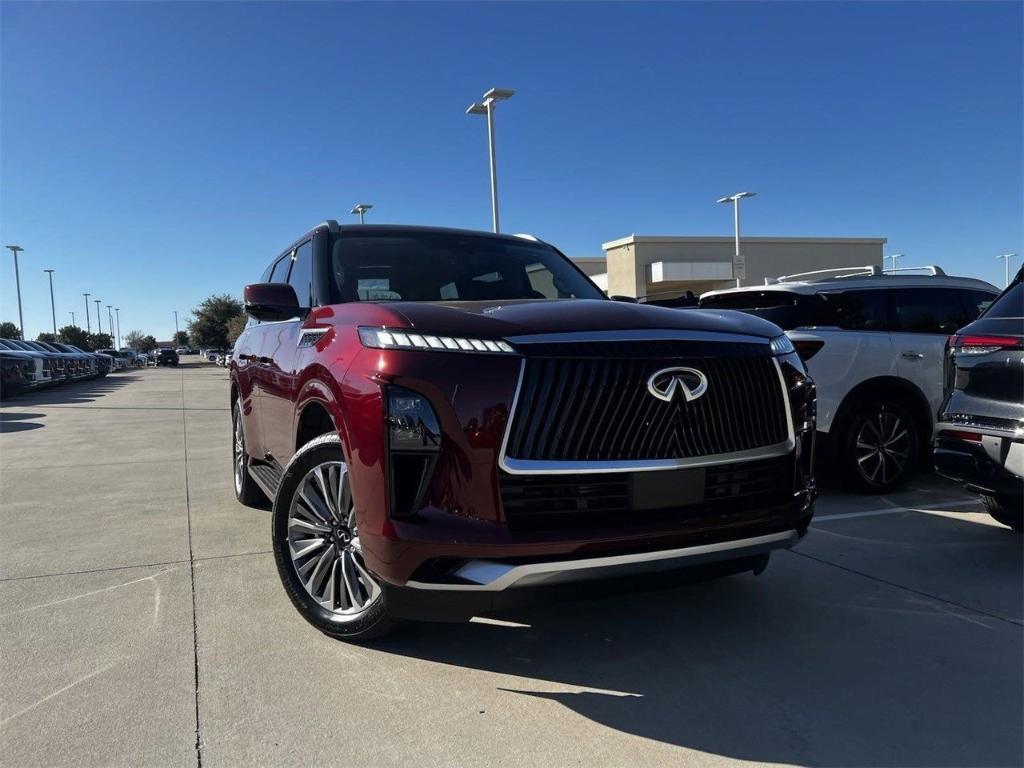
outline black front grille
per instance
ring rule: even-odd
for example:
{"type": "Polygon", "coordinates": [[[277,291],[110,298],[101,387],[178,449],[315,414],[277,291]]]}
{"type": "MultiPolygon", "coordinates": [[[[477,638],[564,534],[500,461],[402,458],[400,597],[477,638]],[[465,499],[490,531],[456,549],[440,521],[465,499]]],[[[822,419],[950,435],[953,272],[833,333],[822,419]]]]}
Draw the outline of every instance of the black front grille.
{"type": "Polygon", "coordinates": [[[765,353],[765,345],[741,344],[707,344],[647,341],[637,342],[529,345],[522,382],[506,449],[508,458],[550,461],[611,461],[679,459],[731,453],[779,444],[788,438],[783,394],[773,357],[765,353]],[[690,402],[679,396],[668,402],[651,396],[646,381],[656,370],[676,366],[697,368],[709,379],[706,394],[690,402]]]}
{"type": "Polygon", "coordinates": [[[563,475],[516,475],[501,473],[499,477],[502,500],[507,524],[513,531],[555,530],[610,527],[725,516],[735,519],[762,516],[766,510],[792,499],[792,456],[774,458],[700,468],[662,471],[563,475]]]}

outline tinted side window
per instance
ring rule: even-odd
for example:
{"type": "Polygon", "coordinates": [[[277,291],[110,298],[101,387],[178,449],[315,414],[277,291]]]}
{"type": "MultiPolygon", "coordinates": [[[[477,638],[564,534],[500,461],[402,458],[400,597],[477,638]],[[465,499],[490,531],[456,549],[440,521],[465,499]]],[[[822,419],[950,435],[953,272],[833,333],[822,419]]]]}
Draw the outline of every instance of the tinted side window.
{"type": "Polygon", "coordinates": [[[700,300],[699,307],[703,309],[727,309],[743,311],[765,319],[778,325],[784,330],[791,330],[803,326],[811,326],[819,324],[818,318],[821,301],[818,296],[808,296],[780,290],[752,290],[704,297],[700,300]]]}
{"type": "Polygon", "coordinates": [[[969,322],[974,320],[994,302],[996,296],[990,292],[975,290],[960,290],[959,293],[969,322]]]}
{"type": "Polygon", "coordinates": [[[265,272],[260,282],[275,282],[282,283],[287,281],[288,272],[291,262],[291,251],[275,260],[265,272]]]}
{"type": "Polygon", "coordinates": [[[895,331],[914,333],[951,334],[970,321],[962,307],[955,289],[929,288],[908,288],[895,291],[894,299],[896,322],[895,331]]]}
{"type": "Polygon", "coordinates": [[[887,331],[889,325],[888,321],[889,307],[888,292],[883,290],[867,290],[819,294],[821,299],[819,325],[830,325],[849,330],[874,331],[887,331]]]}
{"type": "Polygon", "coordinates": [[[307,308],[313,306],[311,285],[312,277],[312,242],[306,242],[298,248],[292,261],[291,271],[288,276],[288,283],[294,288],[300,307],[307,308]]]}
{"type": "Polygon", "coordinates": [[[986,318],[1017,318],[1024,317],[1024,283],[1018,282],[1007,289],[993,304],[986,314],[986,318]]]}

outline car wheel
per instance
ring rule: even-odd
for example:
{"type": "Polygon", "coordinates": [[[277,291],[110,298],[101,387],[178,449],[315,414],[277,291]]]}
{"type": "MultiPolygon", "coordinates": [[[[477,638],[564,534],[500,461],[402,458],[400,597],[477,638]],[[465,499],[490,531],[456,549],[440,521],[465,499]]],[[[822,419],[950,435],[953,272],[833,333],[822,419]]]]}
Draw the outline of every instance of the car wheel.
{"type": "Polygon", "coordinates": [[[844,434],[840,467],[853,488],[864,493],[880,493],[890,491],[904,482],[913,470],[918,446],[918,429],[911,413],[899,401],[880,400],[860,404],[850,417],[844,434]]]}
{"type": "Polygon", "coordinates": [[[1007,494],[991,495],[985,494],[981,497],[987,512],[998,522],[1009,527],[1019,534],[1024,530],[1024,500],[1007,494]]]}
{"type": "Polygon", "coordinates": [[[247,506],[256,507],[265,506],[269,500],[250,475],[248,469],[248,454],[246,450],[244,428],[242,419],[240,401],[236,400],[232,410],[233,438],[233,446],[232,450],[234,487],[237,500],[247,506]]]}
{"type": "Polygon", "coordinates": [[[326,634],[349,641],[365,641],[382,636],[395,627],[397,621],[388,614],[385,595],[376,576],[371,573],[363,560],[347,465],[338,435],[324,435],[307,443],[290,462],[274,500],[272,526],[275,561],[285,591],[303,618],[326,634]]]}

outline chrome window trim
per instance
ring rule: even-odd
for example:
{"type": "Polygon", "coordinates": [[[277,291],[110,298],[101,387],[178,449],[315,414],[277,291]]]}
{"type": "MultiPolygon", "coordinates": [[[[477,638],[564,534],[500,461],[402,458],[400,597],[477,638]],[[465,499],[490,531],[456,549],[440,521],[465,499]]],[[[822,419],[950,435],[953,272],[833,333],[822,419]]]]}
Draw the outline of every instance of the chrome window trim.
{"type": "Polygon", "coordinates": [[[493,560],[470,560],[455,574],[474,583],[437,583],[409,581],[403,586],[414,589],[463,592],[498,592],[514,587],[620,575],[650,567],[665,569],[685,565],[690,561],[718,560],[791,547],[796,544],[800,537],[795,529],[753,537],[666,550],[516,565],[493,560]]]}
{"type": "Polygon", "coordinates": [[[637,329],[627,330],[573,332],[505,336],[505,340],[512,344],[601,342],[616,341],[657,341],[661,340],[704,341],[763,344],[768,348],[771,338],[746,334],[710,331],[693,331],[670,329],[637,329]]]}
{"type": "Polygon", "coordinates": [[[790,400],[778,359],[772,356],[782,394],[787,428],[787,439],[782,442],[758,448],[735,452],[677,459],[598,461],[560,461],[517,459],[507,457],[507,447],[518,406],[525,372],[526,358],[521,361],[519,375],[499,453],[499,467],[509,474],[524,475],[586,474],[649,471],[660,471],[709,466],[719,464],[743,462],[785,455],[792,451],[796,444],[790,400]]]}

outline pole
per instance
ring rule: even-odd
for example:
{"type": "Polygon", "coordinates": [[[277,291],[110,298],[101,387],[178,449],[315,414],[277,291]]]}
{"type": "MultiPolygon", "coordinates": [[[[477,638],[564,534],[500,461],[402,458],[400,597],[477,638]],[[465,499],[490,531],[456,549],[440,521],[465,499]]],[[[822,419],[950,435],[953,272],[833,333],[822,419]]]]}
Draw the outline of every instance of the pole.
{"type": "MultiPolygon", "coordinates": [[[[734,227],[735,249],[735,259],[737,263],[740,261],[741,252],[740,243],[740,197],[734,198],[734,227]]],[[[741,278],[736,277],[736,287],[740,287],[741,278]]]]}
{"type": "Polygon", "coordinates": [[[75,326],[75,313],[72,311],[68,311],[71,316],[72,322],[72,326],[75,326]]]}
{"type": "MultiPolygon", "coordinates": [[[[113,337],[114,333],[114,329],[112,311],[112,305],[106,305],[108,310],[108,327],[110,331],[110,335],[113,337]]],[[[112,343],[114,341],[112,337],[112,343]]]]}
{"type": "Polygon", "coordinates": [[[85,292],[85,304],[87,320],[87,333],[91,333],[91,329],[89,309],[89,298],[91,294],[85,292]]]}
{"type": "Polygon", "coordinates": [[[486,99],[490,171],[493,227],[495,233],[499,233],[499,213],[497,189],[497,178],[495,145],[494,112],[494,103],[493,99],[486,99]]]}
{"type": "MultiPolygon", "coordinates": [[[[174,343],[177,344],[177,337],[179,332],[178,319],[178,312],[174,310],[175,326],[175,338],[174,343]]],[[[360,215],[362,219],[362,214],[360,214],[360,215]]]]}
{"type": "Polygon", "coordinates": [[[361,207],[358,211],[359,219],[360,224],[364,224],[364,211],[361,207]]]}
{"type": "Polygon", "coordinates": [[[116,321],[117,329],[117,348],[120,349],[121,347],[121,336],[120,331],[119,312],[119,308],[115,308],[116,321]]]}
{"type": "Polygon", "coordinates": [[[46,269],[45,272],[48,273],[51,298],[51,311],[53,323],[53,332],[56,337],[57,329],[55,315],[55,309],[53,285],[53,279],[52,275],[55,270],[51,269],[46,269]]]}
{"type": "Polygon", "coordinates": [[[18,304],[19,320],[19,325],[22,341],[25,337],[22,310],[22,304],[20,290],[20,279],[18,257],[18,252],[25,250],[17,245],[10,245],[6,247],[13,253],[14,259],[16,282],[16,287],[18,304]]]}
{"type": "Polygon", "coordinates": [[[98,334],[102,333],[101,321],[100,312],[100,304],[102,300],[93,300],[96,305],[97,322],[98,330],[98,334]]]}

